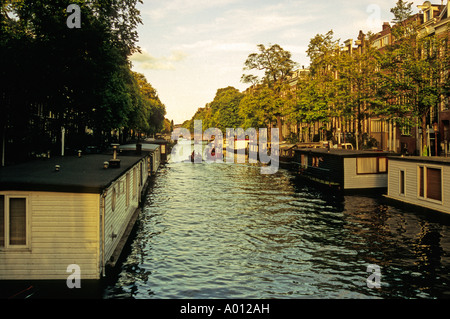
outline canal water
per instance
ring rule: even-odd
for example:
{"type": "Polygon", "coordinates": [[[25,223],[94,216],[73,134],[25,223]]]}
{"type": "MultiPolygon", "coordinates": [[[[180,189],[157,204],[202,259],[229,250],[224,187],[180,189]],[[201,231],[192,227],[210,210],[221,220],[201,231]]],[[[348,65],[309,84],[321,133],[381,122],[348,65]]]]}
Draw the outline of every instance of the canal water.
{"type": "Polygon", "coordinates": [[[342,195],[307,184],[282,168],[274,175],[262,175],[259,166],[248,164],[169,163],[161,168],[150,189],[128,250],[113,281],[103,291],[103,298],[134,298],[138,299],[183,298],[353,298],[450,298],[450,219],[446,216],[388,203],[380,194],[366,195],[342,195]]]}

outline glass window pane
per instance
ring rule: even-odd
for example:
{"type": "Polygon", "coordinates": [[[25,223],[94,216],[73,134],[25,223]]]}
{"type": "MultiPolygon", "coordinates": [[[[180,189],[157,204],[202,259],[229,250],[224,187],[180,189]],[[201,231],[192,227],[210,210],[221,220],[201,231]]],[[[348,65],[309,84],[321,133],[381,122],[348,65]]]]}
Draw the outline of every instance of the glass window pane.
{"type": "Polygon", "coordinates": [[[377,162],[378,158],[374,157],[372,158],[357,158],[357,172],[358,174],[362,174],[377,173],[377,162]]]}
{"type": "Polygon", "coordinates": [[[382,172],[387,172],[387,158],[386,158],[382,157],[384,158],[379,158],[379,172],[384,173],[382,172]]]}
{"type": "Polygon", "coordinates": [[[9,216],[10,226],[9,241],[10,245],[26,245],[26,198],[10,198],[9,205],[9,216]]]}
{"type": "Polygon", "coordinates": [[[405,194],[405,172],[406,171],[402,170],[400,172],[400,194],[405,194]]]}
{"type": "Polygon", "coordinates": [[[0,195],[0,247],[4,247],[5,240],[4,237],[5,233],[4,214],[4,195],[0,195]]]}
{"type": "Polygon", "coordinates": [[[427,198],[434,199],[440,201],[442,200],[442,194],[441,173],[441,169],[427,168],[427,198]]]}
{"type": "Polygon", "coordinates": [[[420,197],[424,197],[424,167],[419,166],[419,195],[420,197]]]}

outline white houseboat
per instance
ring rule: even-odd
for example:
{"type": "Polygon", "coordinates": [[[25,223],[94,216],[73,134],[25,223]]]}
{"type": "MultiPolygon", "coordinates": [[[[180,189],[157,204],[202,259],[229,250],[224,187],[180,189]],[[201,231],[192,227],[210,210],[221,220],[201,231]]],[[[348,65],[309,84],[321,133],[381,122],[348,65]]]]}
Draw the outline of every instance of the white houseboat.
{"type": "Polygon", "coordinates": [[[105,267],[116,262],[133,224],[137,217],[143,192],[151,171],[151,152],[142,151],[140,155],[134,154],[124,155],[99,154],[57,157],[0,168],[0,280],[66,279],[68,277],[67,266],[74,264],[79,265],[82,279],[98,279],[105,275],[105,267]]]}
{"type": "Polygon", "coordinates": [[[445,213],[450,213],[450,158],[438,157],[400,156],[389,157],[388,173],[388,188],[387,197],[394,200],[445,213]]]}
{"type": "Polygon", "coordinates": [[[341,149],[311,148],[299,148],[294,150],[294,161],[298,166],[298,175],[322,185],[331,186],[341,190],[380,189],[387,189],[387,152],[363,151],[341,149]]]}

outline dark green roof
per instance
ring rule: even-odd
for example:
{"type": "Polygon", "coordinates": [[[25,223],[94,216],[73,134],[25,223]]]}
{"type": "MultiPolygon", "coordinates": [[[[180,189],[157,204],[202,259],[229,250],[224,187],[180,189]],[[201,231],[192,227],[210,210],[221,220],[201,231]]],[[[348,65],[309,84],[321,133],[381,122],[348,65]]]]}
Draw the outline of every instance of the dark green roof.
{"type": "Polygon", "coordinates": [[[100,193],[110,185],[144,157],[148,153],[144,152],[139,156],[135,155],[117,156],[121,161],[120,168],[103,168],[103,163],[112,159],[112,155],[97,154],[85,155],[81,157],[71,156],[58,157],[47,159],[41,159],[29,162],[0,168],[0,190],[46,191],[63,192],[92,193],[100,193]],[[60,165],[60,172],[55,171],[55,165],[60,165]]]}
{"type": "Polygon", "coordinates": [[[450,165],[450,157],[445,157],[425,156],[391,156],[390,155],[389,160],[393,160],[410,161],[422,163],[428,163],[438,165],[450,165]]]}
{"type": "Polygon", "coordinates": [[[393,153],[383,151],[355,150],[338,149],[330,148],[330,151],[326,148],[299,148],[295,150],[302,153],[308,153],[321,155],[324,154],[333,155],[343,157],[358,157],[385,156],[389,155],[393,153]]]}

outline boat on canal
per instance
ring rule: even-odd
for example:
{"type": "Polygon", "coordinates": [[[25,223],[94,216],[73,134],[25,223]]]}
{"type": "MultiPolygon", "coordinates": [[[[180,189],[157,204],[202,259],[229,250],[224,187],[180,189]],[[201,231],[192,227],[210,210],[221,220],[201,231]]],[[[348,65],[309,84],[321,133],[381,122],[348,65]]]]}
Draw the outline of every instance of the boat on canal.
{"type": "Polygon", "coordinates": [[[386,197],[397,202],[405,203],[411,205],[449,214],[450,212],[450,158],[446,157],[406,156],[389,156],[388,173],[388,188],[386,197]]]}
{"type": "Polygon", "coordinates": [[[380,151],[371,151],[353,150],[329,148],[296,148],[294,151],[294,161],[296,164],[296,172],[297,176],[310,180],[317,184],[324,185],[345,191],[367,189],[374,189],[383,190],[387,188],[387,156],[391,153],[380,151]]]}

